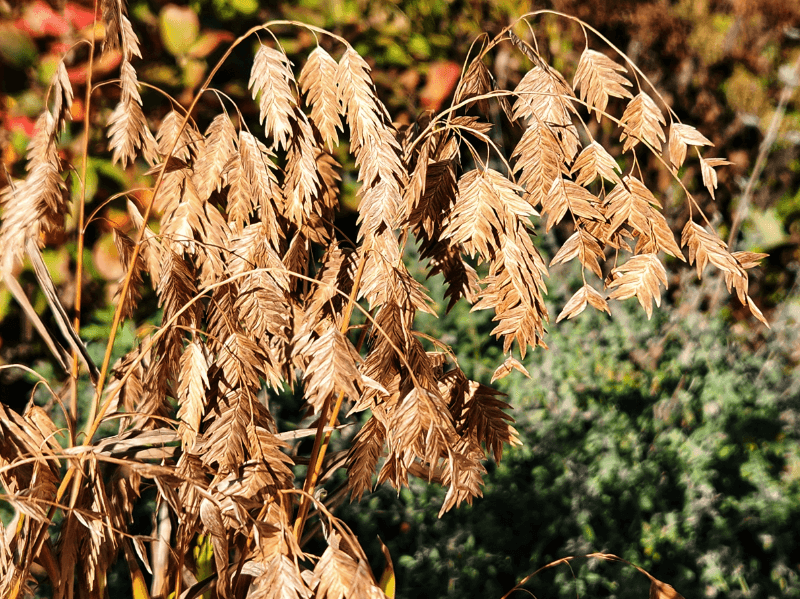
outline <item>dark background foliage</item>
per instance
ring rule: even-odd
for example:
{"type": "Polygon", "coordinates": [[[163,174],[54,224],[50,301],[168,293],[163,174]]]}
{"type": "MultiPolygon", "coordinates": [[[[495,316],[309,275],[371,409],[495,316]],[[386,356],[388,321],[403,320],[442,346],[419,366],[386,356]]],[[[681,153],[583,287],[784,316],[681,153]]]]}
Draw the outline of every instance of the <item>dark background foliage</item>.
{"type": "MultiPolygon", "coordinates": [[[[390,548],[398,569],[399,597],[499,597],[519,579],[555,559],[598,551],[614,553],[644,567],[687,597],[752,597],[800,595],[797,540],[800,533],[800,474],[798,456],[800,377],[796,365],[797,322],[782,314],[755,352],[748,337],[719,319],[710,320],[696,312],[680,317],[663,313],[649,322],[638,312],[618,310],[611,321],[596,314],[551,330],[548,351],[535,353],[526,363],[533,379],[515,378],[502,388],[509,394],[524,446],[508,452],[499,466],[491,468],[483,500],[436,520],[436,512],[444,494],[422,483],[398,496],[386,488],[343,511],[365,543],[379,534],[390,548]]],[[[545,572],[526,585],[537,597],[573,596],[644,597],[648,580],[630,568],[581,559],[545,572]]],[[[469,361],[468,346],[459,352],[469,361]]]]}

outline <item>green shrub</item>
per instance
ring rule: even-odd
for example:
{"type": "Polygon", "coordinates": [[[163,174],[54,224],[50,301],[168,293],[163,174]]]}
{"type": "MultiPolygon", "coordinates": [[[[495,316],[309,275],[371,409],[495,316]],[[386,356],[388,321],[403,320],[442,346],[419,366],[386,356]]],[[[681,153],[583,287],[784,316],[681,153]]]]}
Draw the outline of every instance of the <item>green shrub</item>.
{"type": "MultiPolygon", "coordinates": [[[[558,558],[603,550],[639,564],[689,597],[749,597],[800,596],[798,572],[800,525],[800,419],[800,376],[792,356],[798,329],[796,321],[779,320],[755,353],[746,336],[719,319],[709,322],[697,313],[681,318],[664,314],[649,322],[637,313],[620,310],[611,322],[593,313],[550,332],[549,351],[534,353],[525,364],[533,378],[509,377],[504,390],[510,395],[524,447],[511,450],[496,469],[490,469],[482,501],[436,520],[443,494],[422,485],[396,497],[390,489],[381,489],[358,506],[352,504],[345,518],[358,523],[355,530],[363,542],[379,533],[396,559],[399,597],[500,597],[522,577],[558,558]]],[[[538,597],[645,597],[647,582],[631,570],[586,559],[539,574],[526,587],[538,597]]],[[[460,346],[460,360],[475,350],[468,343],[460,346]]],[[[458,339],[472,338],[464,320],[458,339]]]]}

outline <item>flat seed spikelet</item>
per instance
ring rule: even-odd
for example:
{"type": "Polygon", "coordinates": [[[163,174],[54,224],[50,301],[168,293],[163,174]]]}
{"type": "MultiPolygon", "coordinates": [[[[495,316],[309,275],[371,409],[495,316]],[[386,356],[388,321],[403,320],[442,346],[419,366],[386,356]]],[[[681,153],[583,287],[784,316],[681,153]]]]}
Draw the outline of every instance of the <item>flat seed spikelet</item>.
{"type": "Polygon", "coordinates": [[[272,148],[286,148],[289,140],[292,136],[292,113],[296,102],[292,88],[295,83],[291,68],[292,64],[283,52],[262,44],[257,51],[252,67],[248,86],[252,91],[253,100],[259,97],[259,121],[264,125],[267,136],[273,139],[272,148]]]}
{"type": "Polygon", "coordinates": [[[460,243],[471,256],[477,252],[487,259],[491,255],[492,249],[496,248],[495,233],[506,229],[507,225],[515,223],[515,217],[528,216],[535,213],[532,207],[521,198],[522,189],[509,181],[505,176],[490,168],[472,170],[463,175],[458,181],[458,199],[442,236],[451,240],[451,244],[460,243]]]}
{"type": "Polygon", "coordinates": [[[660,307],[661,297],[659,285],[668,286],[667,275],[663,265],[655,254],[640,254],[632,258],[612,271],[612,276],[619,275],[608,285],[612,290],[609,298],[621,300],[636,296],[649,319],[652,314],[652,301],[655,300],[656,305],[660,307]]]}
{"type": "Polygon", "coordinates": [[[340,104],[337,96],[336,73],[338,63],[319,45],[310,55],[299,76],[299,82],[302,91],[306,96],[311,109],[311,119],[316,125],[331,151],[338,143],[338,135],[337,130],[343,130],[340,112],[340,104]]]}
{"type": "Polygon", "coordinates": [[[516,98],[513,107],[513,118],[522,118],[530,123],[534,120],[541,121],[549,125],[562,126],[570,125],[572,121],[571,112],[575,112],[575,107],[569,99],[575,95],[561,74],[549,67],[537,65],[526,73],[514,91],[516,98]]]}
{"type": "MultiPolygon", "coordinates": [[[[713,146],[714,144],[704,136],[694,127],[680,123],[673,123],[670,128],[670,137],[669,142],[670,160],[675,168],[681,167],[686,157],[687,146],[713,146]]],[[[708,186],[705,170],[703,175],[704,183],[708,186]]]]}
{"type": "Polygon", "coordinates": [[[662,143],[666,140],[663,127],[667,122],[656,104],[650,96],[641,90],[628,105],[622,117],[621,122],[623,129],[620,140],[624,141],[623,152],[627,152],[642,140],[660,153],[662,143]]]}
{"type": "Polygon", "coordinates": [[[630,81],[622,75],[627,69],[610,59],[606,55],[591,49],[586,48],[582,54],[575,74],[573,87],[579,90],[580,99],[587,103],[590,114],[593,109],[599,122],[608,104],[609,97],[626,98],[633,98],[631,92],[626,88],[631,86],[630,81]]]}

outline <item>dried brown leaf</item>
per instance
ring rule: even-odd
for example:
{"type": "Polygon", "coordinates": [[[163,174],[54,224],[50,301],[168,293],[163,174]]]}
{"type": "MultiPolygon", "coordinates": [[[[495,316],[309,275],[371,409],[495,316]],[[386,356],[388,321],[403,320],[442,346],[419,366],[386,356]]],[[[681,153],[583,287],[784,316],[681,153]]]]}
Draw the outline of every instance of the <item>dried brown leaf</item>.
{"type": "Polygon", "coordinates": [[[372,479],[379,459],[383,451],[386,437],[386,430],[379,419],[373,415],[356,435],[349,451],[347,460],[348,486],[351,491],[353,499],[357,501],[361,499],[363,493],[372,489],[372,479]]]}
{"type": "Polygon", "coordinates": [[[58,64],[55,74],[53,78],[52,87],[55,98],[54,101],[53,113],[56,123],[56,130],[61,131],[65,126],[66,121],[72,119],[71,112],[73,97],[73,92],[72,88],[64,61],[62,59],[58,64]]]}
{"type": "Polygon", "coordinates": [[[463,259],[459,248],[452,246],[445,242],[438,242],[433,244],[423,246],[419,256],[424,259],[429,258],[429,277],[442,272],[446,286],[444,297],[449,299],[446,311],[449,312],[462,296],[470,303],[474,303],[480,290],[477,271],[463,259]]]}
{"type": "Polygon", "coordinates": [[[456,179],[454,161],[450,160],[441,161],[425,164],[425,168],[418,168],[423,161],[427,162],[427,152],[421,152],[417,167],[424,175],[421,182],[423,186],[416,201],[410,203],[408,219],[409,225],[414,229],[418,236],[422,236],[428,242],[438,239],[441,233],[441,223],[450,213],[456,202],[458,189],[456,179]]]}
{"type": "Polygon", "coordinates": [[[535,66],[526,73],[514,91],[516,98],[513,108],[514,119],[524,118],[531,126],[535,120],[545,124],[560,127],[571,125],[572,121],[571,113],[576,112],[571,100],[574,96],[572,90],[559,72],[546,65],[541,64],[535,66]]]}
{"type": "Polygon", "coordinates": [[[633,176],[625,176],[622,184],[618,184],[605,198],[605,216],[610,222],[609,233],[614,233],[620,230],[624,225],[628,225],[643,238],[653,243],[653,251],[661,250],[684,261],[682,253],[674,238],[673,234],[660,210],[660,204],[653,194],[643,183],[633,176]]]}
{"type": "Polygon", "coordinates": [[[352,48],[348,48],[339,62],[336,73],[339,101],[344,109],[351,134],[351,151],[355,156],[359,170],[358,179],[363,183],[359,193],[359,239],[375,234],[383,224],[391,230],[396,227],[404,212],[402,187],[407,177],[404,167],[400,158],[401,149],[396,137],[396,132],[385,108],[376,95],[369,73],[369,67],[362,57],[352,48]]]}
{"type": "Polygon", "coordinates": [[[319,193],[321,182],[317,168],[317,148],[314,142],[314,136],[311,126],[303,113],[296,108],[293,133],[288,147],[284,193],[285,201],[284,214],[291,222],[300,227],[307,218],[315,211],[319,214],[320,210],[313,205],[319,193]]]}
{"type": "Polygon", "coordinates": [[[137,91],[138,82],[135,78],[135,73],[128,63],[124,61],[122,69],[123,95],[120,102],[109,117],[108,126],[109,147],[112,151],[112,159],[114,163],[121,162],[123,167],[127,166],[128,161],[133,162],[140,151],[149,164],[155,164],[157,157],[156,151],[157,147],[155,139],[151,133],[141,107],[141,100],[137,91]]]}
{"type": "Polygon", "coordinates": [[[546,267],[538,251],[533,245],[526,229],[519,223],[515,230],[500,234],[501,242],[491,264],[488,277],[483,281],[486,285],[473,309],[495,309],[494,321],[500,321],[491,334],[504,337],[503,353],[509,353],[512,343],[517,341],[521,355],[524,359],[528,346],[535,347],[539,345],[546,347],[544,340],[544,323],[548,318],[548,312],[541,293],[546,290],[542,275],[547,273],[546,267]]]}
{"type": "Polygon", "coordinates": [[[254,59],[248,84],[254,100],[260,95],[259,103],[260,109],[259,120],[265,127],[266,136],[273,138],[272,149],[278,147],[285,148],[293,135],[292,130],[293,113],[296,102],[292,88],[296,85],[292,71],[292,64],[283,52],[262,44],[259,48],[254,59]]]}
{"type": "Polygon", "coordinates": [[[100,4],[102,20],[105,28],[105,34],[103,46],[103,51],[113,50],[119,47],[122,33],[122,19],[125,11],[123,0],[101,0],[100,4]]]}
{"type": "Polygon", "coordinates": [[[567,262],[577,257],[584,268],[587,268],[600,278],[602,278],[602,271],[599,262],[605,258],[601,247],[597,240],[589,233],[582,228],[578,228],[574,234],[567,239],[551,261],[550,266],[567,262]]]}
{"type": "Polygon", "coordinates": [[[598,142],[594,141],[586,147],[577,158],[571,168],[570,175],[578,174],[574,181],[578,185],[585,186],[594,181],[598,176],[612,183],[620,183],[621,179],[617,173],[621,171],[620,167],[610,154],[598,142]]]}
{"type": "Polygon", "coordinates": [[[675,590],[672,586],[657,579],[648,574],[651,582],[649,594],[649,599],[684,599],[682,595],[675,590]]]}
{"type": "Polygon", "coordinates": [[[251,134],[241,130],[239,137],[239,152],[233,156],[222,172],[230,188],[228,192],[228,221],[231,225],[240,229],[250,223],[252,214],[258,214],[266,230],[267,237],[272,247],[276,249],[280,247],[281,241],[285,235],[277,220],[277,214],[282,212],[284,202],[283,195],[274,172],[276,167],[272,160],[273,155],[269,149],[251,134]]]}
{"type": "Polygon", "coordinates": [[[175,180],[176,188],[175,198],[167,197],[166,192],[161,198],[165,203],[161,221],[161,237],[164,245],[179,254],[195,254],[197,250],[195,242],[195,237],[200,235],[204,229],[207,216],[204,203],[200,197],[191,178],[187,175],[188,171],[172,173],[169,178],[175,180]]]}
{"type": "Polygon", "coordinates": [[[565,170],[563,165],[565,158],[560,143],[552,129],[543,120],[533,120],[515,148],[512,157],[516,162],[514,168],[515,173],[522,172],[517,182],[526,188],[525,198],[535,207],[544,202],[545,198],[553,183],[565,170]]]}
{"type": "Polygon", "coordinates": [[[482,497],[482,489],[483,483],[482,476],[486,471],[481,462],[485,456],[479,445],[466,439],[457,447],[449,451],[443,470],[442,483],[449,487],[438,514],[441,519],[443,514],[465,501],[471,506],[474,497],[482,497]]]}
{"type": "Polygon", "coordinates": [[[316,587],[316,598],[321,599],[384,599],[384,594],[375,584],[368,566],[362,559],[357,560],[340,548],[341,537],[333,530],[328,537],[328,546],[315,567],[312,585],[316,587]]]}
{"type": "Polygon", "coordinates": [[[718,179],[715,167],[724,165],[733,164],[730,161],[719,158],[713,158],[705,159],[701,157],[700,160],[703,183],[709,191],[713,199],[715,199],[715,190],[717,187],[718,179]]]}
{"type": "Polygon", "coordinates": [[[530,379],[530,375],[526,368],[517,360],[512,356],[507,356],[505,360],[494,372],[490,382],[494,383],[497,380],[504,378],[510,374],[513,370],[517,370],[530,379]]]}
{"type": "MultiPolygon", "coordinates": [[[[458,88],[454,103],[458,104],[472,97],[484,95],[492,91],[493,87],[492,82],[492,77],[481,56],[479,54],[470,64],[458,88]]],[[[490,116],[489,104],[488,100],[484,98],[467,104],[467,107],[477,103],[478,109],[485,115],[490,116]]]]}
{"type": "Polygon", "coordinates": [[[310,599],[313,594],[306,584],[296,563],[285,554],[277,554],[265,564],[264,572],[253,581],[253,585],[248,595],[248,599],[310,599]]]}
{"type": "Polygon", "coordinates": [[[334,326],[330,326],[310,347],[309,352],[312,356],[305,373],[306,386],[305,391],[308,402],[313,406],[315,415],[320,411],[326,398],[335,392],[344,392],[351,401],[357,401],[360,395],[359,386],[363,386],[358,368],[361,358],[352,343],[334,326]]]}
{"type": "Polygon", "coordinates": [[[9,273],[22,258],[27,240],[34,240],[39,244],[39,232],[60,228],[66,209],[67,190],[60,174],[60,161],[56,145],[56,122],[50,111],[45,111],[36,121],[33,135],[28,145],[27,157],[28,161],[26,179],[22,182],[12,182],[0,192],[0,205],[4,206],[3,220],[0,226],[0,272],[9,273]]]}
{"type": "Polygon", "coordinates": [[[552,227],[560,222],[569,211],[573,218],[579,217],[590,220],[603,221],[605,216],[598,210],[599,199],[583,187],[569,180],[558,177],[552,183],[548,192],[543,201],[542,214],[547,214],[547,219],[545,230],[549,231],[552,227]]]}
{"type": "Polygon", "coordinates": [[[705,229],[693,221],[688,221],[683,230],[682,234],[681,245],[689,247],[689,264],[696,264],[698,278],[702,278],[702,273],[709,262],[724,272],[742,276],[746,276],[745,271],[727,249],[727,244],[714,233],[710,233],[705,229]]]}
{"type": "Polygon", "coordinates": [[[222,186],[221,178],[223,170],[236,151],[237,133],[229,117],[225,114],[220,114],[213,119],[205,134],[206,141],[194,164],[192,177],[199,196],[204,200],[208,199],[214,190],[220,190],[222,186]]]}
{"type": "Polygon", "coordinates": [[[140,47],[139,40],[133,29],[131,22],[125,14],[122,14],[121,19],[121,31],[120,31],[122,43],[123,57],[125,60],[129,61],[136,57],[142,58],[140,47]]]}
{"type": "Polygon", "coordinates": [[[525,217],[535,213],[530,204],[521,198],[522,189],[494,169],[472,169],[461,177],[458,184],[458,199],[443,233],[443,238],[449,238],[451,244],[463,244],[466,251],[473,257],[477,251],[485,258],[490,257],[497,246],[496,237],[497,233],[513,227],[518,217],[525,217]]]}
{"type": "Polygon", "coordinates": [[[747,252],[730,253],[725,243],[713,232],[709,232],[693,221],[689,221],[684,228],[682,235],[682,245],[689,247],[689,264],[695,262],[699,278],[709,262],[723,272],[728,291],[736,290],[739,300],[750,308],[751,312],[762,322],[769,326],[762,314],[748,294],[748,277],[746,269],[755,266],[757,262],[763,255],[747,252]]]}
{"type": "Polygon", "coordinates": [[[738,251],[731,254],[732,256],[739,264],[743,269],[752,269],[759,265],[760,261],[768,257],[770,254],[745,251],[738,251]]]}
{"type": "Polygon", "coordinates": [[[517,430],[511,425],[515,421],[506,411],[511,405],[498,398],[505,397],[503,393],[474,381],[469,381],[463,406],[463,430],[464,434],[474,439],[476,443],[484,443],[488,453],[492,454],[497,464],[501,461],[504,445],[521,446],[517,430]]]}
{"type": "Polygon", "coordinates": [[[188,163],[192,157],[196,155],[204,143],[204,139],[190,121],[185,126],[181,127],[184,117],[173,109],[163,119],[156,134],[158,152],[163,156],[172,156],[188,163]],[[170,152],[174,144],[174,151],[170,152]]]}
{"type": "Polygon", "coordinates": [[[379,306],[393,304],[408,315],[412,315],[417,309],[434,315],[433,302],[428,295],[426,288],[412,277],[401,258],[398,241],[391,232],[385,231],[374,239],[375,247],[368,254],[358,298],[366,297],[372,309],[379,306]]]}
{"type": "Polygon", "coordinates": [[[200,431],[200,425],[203,417],[206,400],[206,392],[210,387],[208,376],[208,362],[207,351],[201,343],[194,341],[187,345],[180,359],[180,373],[177,396],[180,407],[177,416],[180,421],[179,430],[183,446],[190,448],[194,445],[195,438],[200,431]]]}
{"type": "MultiPolygon", "coordinates": [[[[140,252],[136,261],[132,268],[132,272],[126,297],[120,299],[122,306],[122,314],[123,318],[127,318],[132,315],[141,297],[142,274],[145,270],[144,256],[140,252]]],[[[131,268],[131,259],[133,255],[135,244],[127,235],[115,228],[113,231],[114,242],[121,260],[122,266],[126,273],[131,268]]],[[[120,281],[115,297],[118,297],[122,287],[122,281],[120,281]]]]}

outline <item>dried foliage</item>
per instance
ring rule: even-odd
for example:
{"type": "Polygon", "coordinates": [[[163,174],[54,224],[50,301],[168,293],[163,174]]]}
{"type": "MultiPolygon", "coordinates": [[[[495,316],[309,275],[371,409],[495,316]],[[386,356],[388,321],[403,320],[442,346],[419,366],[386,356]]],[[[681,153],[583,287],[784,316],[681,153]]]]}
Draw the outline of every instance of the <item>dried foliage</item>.
{"type": "MultiPolygon", "coordinates": [[[[202,134],[192,119],[194,106],[144,113],[133,59],[141,53],[121,0],[102,0],[107,51],[121,51],[120,101],[106,122],[111,158],[125,165],[141,158],[152,166],[151,203],[127,206],[138,231],[115,234],[126,275],[120,284],[116,314],[85,437],[77,437],[71,414],[68,448],[55,443],[61,434],[44,411],[33,406],[22,416],[0,409],[0,483],[19,514],[0,555],[1,596],[26,595],[43,567],[57,597],[100,596],[111,565],[124,553],[135,585],[151,562],[159,564],[149,589],[154,596],[195,596],[210,589],[219,597],[379,597],[383,595],[356,540],[317,497],[320,483],[344,467],[348,489],[355,499],[385,480],[400,490],[412,474],[448,487],[441,513],[480,496],[486,456],[500,461],[504,446],[520,443],[500,393],[468,378],[450,353],[414,332],[416,312],[436,314],[439,309],[403,262],[405,246],[418,242],[429,275],[443,274],[450,308],[460,300],[494,313],[494,331],[507,357],[494,378],[525,369],[513,355],[545,344],[547,262],[531,239],[535,229],[572,229],[550,266],[578,259],[585,280],[557,318],[573,318],[588,306],[610,312],[608,301],[636,297],[649,316],[668,281],[663,254],[696,263],[699,276],[709,263],[724,273],[726,284],[763,321],[748,293],[748,272],[763,255],[729,251],[687,195],[690,215],[679,247],[656,198],[637,176],[637,152],[652,152],[669,168],[683,165],[688,147],[711,143],[692,127],[678,122],[652,86],[623,55],[612,58],[587,46],[569,84],[535,49],[508,29],[486,45],[466,68],[452,107],[409,130],[399,131],[377,95],[368,63],[344,40],[317,30],[323,44],[310,53],[296,81],[292,64],[281,47],[265,34],[254,55],[249,85],[264,131],[251,129],[245,117],[219,111],[202,134]],[[162,325],[119,361],[107,382],[113,337],[120,319],[130,317],[148,280],[163,311],[162,325]],[[359,209],[356,243],[343,241],[335,229],[341,168],[330,151],[348,150],[357,170],[359,209]],[[484,60],[497,45],[509,42],[534,64],[512,92],[499,89],[484,60]],[[265,396],[287,386],[301,393],[314,420],[307,428],[279,432],[265,396]],[[143,479],[157,486],[160,509],[151,538],[128,532],[143,479]],[[486,117],[498,106],[523,132],[509,153],[494,143],[486,117]],[[620,126],[622,148],[602,148],[584,124],[591,112],[620,126]],[[311,508],[322,522],[327,548],[319,558],[304,553],[302,530],[311,508]],[[362,424],[343,455],[325,459],[330,435],[344,421],[362,424]],[[215,575],[199,582],[198,549],[210,545],[215,575]],[[302,436],[315,436],[309,457],[286,449],[302,436]],[[118,434],[104,438],[97,434],[101,422],[119,421],[118,434]],[[294,489],[296,464],[308,465],[302,491],[294,489]],[[54,547],[48,534],[56,512],[63,515],[54,547]],[[349,146],[340,149],[339,131],[349,135],[349,146]],[[148,127],[163,113],[155,137],[148,127]],[[669,155],[662,154],[669,122],[669,155]],[[159,215],[158,235],[149,225],[159,215]]],[[[60,63],[52,90],[53,108],[43,113],[29,150],[28,178],[1,191],[0,268],[10,278],[28,242],[59,226],[67,209],[57,142],[73,96],[60,63]]],[[[713,195],[720,158],[701,158],[703,182],[713,195]]]]}

